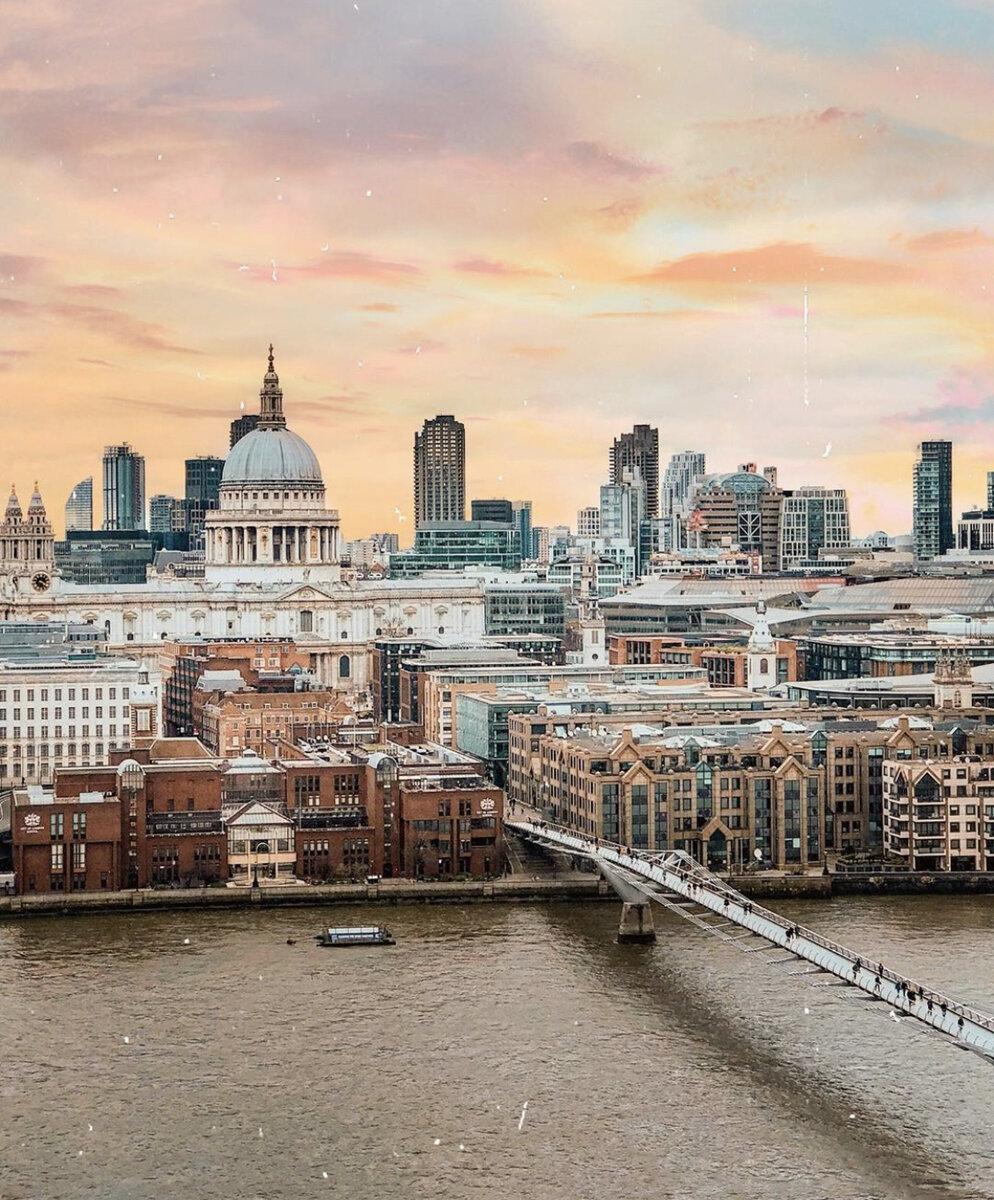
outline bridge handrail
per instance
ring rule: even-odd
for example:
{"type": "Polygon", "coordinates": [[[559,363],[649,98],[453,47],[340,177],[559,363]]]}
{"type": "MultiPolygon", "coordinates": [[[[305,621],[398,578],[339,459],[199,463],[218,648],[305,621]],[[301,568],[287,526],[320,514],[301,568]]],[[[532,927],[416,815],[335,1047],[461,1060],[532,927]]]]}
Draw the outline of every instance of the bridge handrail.
{"type": "Polygon", "coordinates": [[[752,901],[728,885],[684,851],[676,850],[653,853],[632,848],[601,838],[591,838],[567,826],[544,820],[534,821],[528,818],[505,818],[505,825],[519,824],[529,826],[540,835],[549,830],[561,836],[580,842],[582,846],[577,852],[595,859],[601,850],[609,850],[621,858],[627,858],[679,874],[674,868],[674,860],[685,865],[685,872],[697,885],[737,903],[781,928],[786,936],[787,930],[797,930],[797,936],[853,963],[859,960],[862,968],[883,979],[909,989],[923,999],[994,1033],[994,1018],[924,986],[914,983],[879,963],[872,964],[847,948],[752,901]]]}

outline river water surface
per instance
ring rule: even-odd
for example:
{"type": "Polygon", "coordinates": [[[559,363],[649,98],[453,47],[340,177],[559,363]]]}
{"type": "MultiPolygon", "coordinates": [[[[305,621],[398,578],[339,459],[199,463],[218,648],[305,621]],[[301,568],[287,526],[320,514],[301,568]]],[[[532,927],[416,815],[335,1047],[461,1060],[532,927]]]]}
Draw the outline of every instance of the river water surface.
{"type": "MultiPolygon", "coordinates": [[[[0,1197],[4,1200],[191,1198],[526,1198],[530,1200],[678,1198],[994,1198],[994,1066],[837,987],[819,987],[657,911],[658,944],[650,948],[615,945],[618,911],[614,904],[298,909],[38,919],[0,925],[0,1197]],[[399,943],[390,949],[320,950],[311,937],[322,924],[389,923],[399,943]]],[[[994,1011],[994,898],[952,899],[925,897],[780,904],[783,913],[966,1002],[994,1011]]]]}

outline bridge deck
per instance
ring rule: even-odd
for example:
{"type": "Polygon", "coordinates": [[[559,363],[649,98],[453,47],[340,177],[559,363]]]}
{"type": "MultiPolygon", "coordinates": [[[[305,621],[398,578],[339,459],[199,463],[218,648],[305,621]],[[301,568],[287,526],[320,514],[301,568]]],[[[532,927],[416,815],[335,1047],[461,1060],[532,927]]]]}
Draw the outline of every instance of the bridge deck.
{"type": "Polygon", "coordinates": [[[652,885],[683,897],[800,958],[849,985],[953,1039],[958,1044],[994,1061],[994,1018],[986,1014],[903,977],[880,963],[869,963],[853,951],[752,902],[682,851],[652,854],[588,838],[572,830],[537,819],[512,817],[505,825],[525,837],[569,853],[623,868],[648,899],[661,900],[652,885]]]}

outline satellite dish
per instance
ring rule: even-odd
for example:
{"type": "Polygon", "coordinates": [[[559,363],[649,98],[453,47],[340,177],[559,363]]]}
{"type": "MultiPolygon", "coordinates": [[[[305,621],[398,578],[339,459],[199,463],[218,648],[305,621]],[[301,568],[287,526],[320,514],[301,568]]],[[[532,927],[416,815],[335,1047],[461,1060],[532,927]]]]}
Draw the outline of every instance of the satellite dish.
{"type": "Polygon", "coordinates": [[[761,861],[763,857],[763,854],[761,849],[758,848],[754,850],[754,856],[757,861],[761,861]]]}

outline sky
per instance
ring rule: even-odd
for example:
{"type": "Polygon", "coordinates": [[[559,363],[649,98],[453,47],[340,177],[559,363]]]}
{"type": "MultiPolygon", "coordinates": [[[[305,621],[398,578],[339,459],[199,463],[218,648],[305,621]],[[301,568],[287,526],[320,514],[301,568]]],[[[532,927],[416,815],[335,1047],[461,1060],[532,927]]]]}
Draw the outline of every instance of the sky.
{"type": "Polygon", "coordinates": [[[710,471],[777,464],[781,487],[821,484],[849,489],[854,533],[910,529],[910,479],[917,441],[938,436],[954,440],[954,502],[961,509],[985,500],[985,471],[994,468],[994,8],[984,0],[611,0],[172,0],[0,0],[0,456],[24,503],[36,478],[58,529],[72,485],[91,474],[99,493],[102,447],[126,440],[147,457],[148,493],[182,494],[184,457],[226,452],[229,420],[256,407],[269,341],[274,342],[289,424],[315,447],[346,538],[388,529],[411,541],[413,434],[427,416],[450,412],[466,423],[468,495],[533,500],[536,524],[574,523],[577,508],[597,502],[612,439],[638,421],[659,426],[661,454],[704,449],[710,471]]]}

